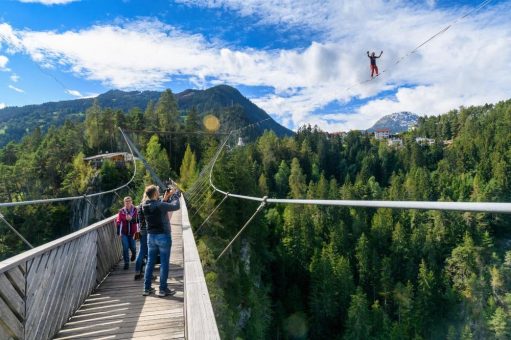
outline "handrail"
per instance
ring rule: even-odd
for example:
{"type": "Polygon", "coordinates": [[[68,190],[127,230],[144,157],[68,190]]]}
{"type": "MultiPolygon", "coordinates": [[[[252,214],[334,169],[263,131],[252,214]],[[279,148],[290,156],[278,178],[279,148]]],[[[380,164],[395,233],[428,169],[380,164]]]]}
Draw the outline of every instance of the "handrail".
{"type": "Polygon", "coordinates": [[[212,305],[210,300],[207,286],[201,262],[196,245],[193,233],[189,219],[187,207],[183,197],[181,197],[181,210],[183,234],[184,264],[185,300],[185,338],[190,340],[209,339],[215,340],[220,338],[212,305]]]}
{"type": "Polygon", "coordinates": [[[93,290],[104,278],[121,257],[121,243],[115,232],[114,215],[83,229],[0,262],[0,338],[33,339],[48,339],[53,337],[80,306],[93,290]]]}
{"type": "Polygon", "coordinates": [[[111,222],[115,219],[115,215],[113,216],[101,221],[99,221],[87,227],[52,241],[31,249],[0,262],[0,274],[10,269],[15,266],[20,262],[30,260],[39,255],[51,250],[86,234],[101,227],[106,223],[111,222]]]}

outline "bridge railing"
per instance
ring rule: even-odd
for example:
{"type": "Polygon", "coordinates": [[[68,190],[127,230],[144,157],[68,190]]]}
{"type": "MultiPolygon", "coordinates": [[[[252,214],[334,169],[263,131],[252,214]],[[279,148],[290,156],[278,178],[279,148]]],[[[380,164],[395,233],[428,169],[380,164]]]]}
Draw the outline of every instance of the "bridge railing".
{"type": "Polygon", "coordinates": [[[211,339],[211,340],[220,339],[215,317],[208,290],[200,258],[189,219],[188,212],[184,198],[181,198],[181,210],[183,234],[184,264],[185,301],[185,327],[186,339],[192,340],[211,339]]]}
{"type": "Polygon", "coordinates": [[[122,246],[115,232],[115,221],[113,216],[76,232],[8,259],[0,263],[0,339],[49,339],[57,332],[80,306],[93,290],[106,276],[112,268],[121,258],[122,246]]]}

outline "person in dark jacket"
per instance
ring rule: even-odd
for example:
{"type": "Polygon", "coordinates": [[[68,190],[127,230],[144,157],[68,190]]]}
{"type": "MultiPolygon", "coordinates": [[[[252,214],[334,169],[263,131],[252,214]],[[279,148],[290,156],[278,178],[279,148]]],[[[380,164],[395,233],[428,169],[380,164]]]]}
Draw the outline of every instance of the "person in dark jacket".
{"type": "Polygon", "coordinates": [[[381,56],[383,52],[382,50],[379,56],[375,56],[375,52],[372,52],[370,56],[369,51],[367,51],[367,55],[370,59],[371,78],[373,78],[373,77],[375,73],[377,77],[379,75],[378,68],[376,64],[376,59],[381,57],[381,56]]]}
{"type": "Polygon", "coordinates": [[[138,213],[136,207],[133,205],[131,196],[126,196],[123,201],[124,201],[124,207],[119,210],[116,221],[117,227],[117,234],[121,239],[123,250],[124,270],[129,269],[129,250],[131,250],[131,261],[134,261],[136,257],[136,243],[134,239],[134,236],[138,229],[138,213]]]}
{"type": "Polygon", "coordinates": [[[147,225],[143,213],[142,206],[144,202],[148,200],[147,195],[146,197],[145,192],[142,200],[138,208],[138,214],[139,218],[138,225],[138,238],[140,242],[139,253],[138,251],[137,257],[135,263],[135,280],[139,280],[143,278],[143,274],[142,270],[144,261],[148,254],[147,235],[147,225]]]}
{"type": "Polygon", "coordinates": [[[169,217],[169,212],[177,210],[180,208],[179,196],[175,195],[176,189],[166,190],[162,200],[159,199],[159,188],[153,184],[145,188],[145,193],[148,198],[142,205],[142,209],[148,233],[148,260],[145,271],[144,278],[144,290],[143,295],[146,296],[152,293],[153,289],[151,286],[153,271],[158,251],[160,255],[160,282],[158,296],[163,297],[169,295],[174,295],[177,291],[169,289],[167,284],[170,253],[172,240],[171,239],[171,229],[169,217]]]}

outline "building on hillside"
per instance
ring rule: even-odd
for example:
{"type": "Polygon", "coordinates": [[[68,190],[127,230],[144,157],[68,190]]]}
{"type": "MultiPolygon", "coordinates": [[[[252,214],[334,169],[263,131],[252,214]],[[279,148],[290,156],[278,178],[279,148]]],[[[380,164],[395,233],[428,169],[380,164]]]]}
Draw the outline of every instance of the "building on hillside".
{"type": "Polygon", "coordinates": [[[327,137],[337,137],[337,136],[341,138],[343,138],[347,136],[348,132],[342,131],[338,132],[327,132],[327,137]]]}
{"type": "Polygon", "coordinates": [[[106,153],[96,155],[84,158],[84,161],[88,162],[92,166],[96,168],[100,168],[105,160],[109,160],[113,162],[118,166],[124,166],[126,162],[132,162],[133,158],[132,154],[126,152],[122,152],[110,153],[106,152],[106,153]]]}
{"type": "Polygon", "coordinates": [[[416,143],[423,145],[431,145],[435,144],[435,140],[430,138],[422,137],[416,137],[415,139],[416,143]]]}
{"type": "Polygon", "coordinates": [[[392,137],[388,139],[388,146],[399,147],[403,146],[403,140],[400,138],[394,137],[392,137]]]}
{"type": "Polygon", "coordinates": [[[417,129],[417,125],[411,125],[408,127],[408,131],[415,131],[417,129]]]}
{"type": "Polygon", "coordinates": [[[383,128],[381,129],[376,129],[376,131],[374,133],[375,139],[380,140],[384,139],[388,139],[390,136],[390,130],[387,128],[383,128]]]}

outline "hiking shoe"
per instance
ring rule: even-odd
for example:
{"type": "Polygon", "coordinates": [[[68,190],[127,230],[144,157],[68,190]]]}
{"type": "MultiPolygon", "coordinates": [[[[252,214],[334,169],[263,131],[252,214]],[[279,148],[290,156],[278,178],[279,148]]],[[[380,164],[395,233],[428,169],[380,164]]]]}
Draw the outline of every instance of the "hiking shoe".
{"type": "MultiPolygon", "coordinates": [[[[135,274],[134,279],[135,280],[140,280],[144,278],[144,274],[142,273],[138,273],[140,274],[135,274]]],[[[157,278],[154,274],[152,277],[152,281],[156,281],[156,277],[157,278]]]]}
{"type": "Polygon", "coordinates": [[[157,295],[160,297],[171,296],[175,295],[176,294],[176,290],[171,289],[167,288],[164,290],[162,290],[160,289],[157,295]]]}
{"type": "Polygon", "coordinates": [[[130,257],[131,262],[135,261],[136,257],[136,253],[132,253],[131,258],[130,257]]]}
{"type": "Polygon", "coordinates": [[[151,287],[149,290],[145,289],[144,290],[142,295],[145,296],[147,296],[155,292],[155,289],[151,287]]]}

